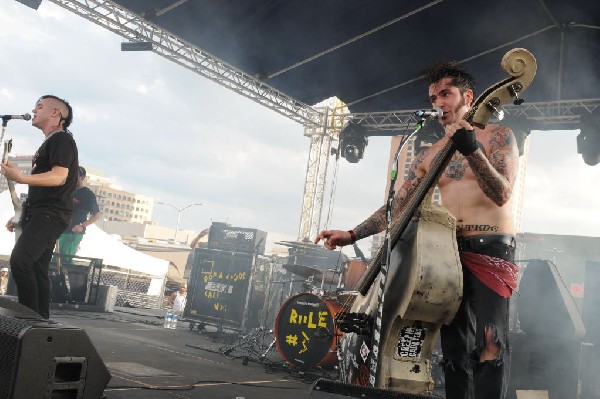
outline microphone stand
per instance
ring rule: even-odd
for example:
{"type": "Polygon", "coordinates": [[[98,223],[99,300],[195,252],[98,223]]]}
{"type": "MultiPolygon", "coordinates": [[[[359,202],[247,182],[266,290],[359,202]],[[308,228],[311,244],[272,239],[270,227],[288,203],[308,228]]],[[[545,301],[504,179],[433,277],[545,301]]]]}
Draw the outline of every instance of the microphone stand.
{"type": "Polygon", "coordinates": [[[9,119],[10,118],[4,118],[3,116],[2,121],[2,127],[0,135],[0,144],[3,143],[3,139],[5,132],[9,119]]]}
{"type": "Polygon", "coordinates": [[[398,176],[398,163],[400,154],[408,142],[424,125],[426,120],[426,116],[421,116],[414,131],[403,139],[397,149],[394,158],[390,175],[390,183],[387,201],[386,202],[386,229],[383,247],[385,252],[382,256],[382,260],[379,273],[380,277],[378,289],[378,303],[376,317],[373,326],[373,340],[370,365],[370,371],[369,382],[372,387],[376,387],[376,375],[379,357],[379,352],[383,304],[384,298],[384,292],[391,255],[392,249],[392,242],[390,234],[392,223],[392,211],[395,194],[395,184],[398,176]]]}

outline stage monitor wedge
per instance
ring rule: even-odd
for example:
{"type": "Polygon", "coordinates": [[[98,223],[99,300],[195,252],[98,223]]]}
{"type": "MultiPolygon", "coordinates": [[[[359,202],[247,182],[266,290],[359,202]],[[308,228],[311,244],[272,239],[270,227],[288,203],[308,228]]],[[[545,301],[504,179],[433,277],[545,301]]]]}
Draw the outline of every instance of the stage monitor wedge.
{"type": "Polygon", "coordinates": [[[63,399],[69,398],[96,399],[101,398],[111,376],[91,342],[85,330],[41,318],[34,312],[8,299],[0,298],[0,399],[42,398],[63,399]]]}
{"type": "Polygon", "coordinates": [[[517,309],[521,330],[527,334],[566,339],[581,340],[585,334],[585,329],[582,317],[556,266],[548,260],[535,259],[529,261],[523,273],[518,290],[517,303],[517,309]]]}

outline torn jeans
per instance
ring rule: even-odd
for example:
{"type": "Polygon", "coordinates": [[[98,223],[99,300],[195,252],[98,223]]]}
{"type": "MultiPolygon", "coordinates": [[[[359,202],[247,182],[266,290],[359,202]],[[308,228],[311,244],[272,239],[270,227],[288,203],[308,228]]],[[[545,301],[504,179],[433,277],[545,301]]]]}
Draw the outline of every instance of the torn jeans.
{"type": "MultiPolygon", "coordinates": [[[[464,289],[462,302],[452,324],[441,327],[441,342],[444,359],[446,399],[502,399],[506,396],[510,367],[510,355],[508,338],[509,328],[509,298],[504,298],[478,280],[469,269],[463,265],[463,277],[464,289]],[[479,362],[480,353],[485,346],[485,327],[491,328],[494,343],[499,347],[499,353],[495,360],[479,362]]],[[[497,242],[471,250],[478,253],[492,256],[513,262],[515,245],[497,242]]]]}

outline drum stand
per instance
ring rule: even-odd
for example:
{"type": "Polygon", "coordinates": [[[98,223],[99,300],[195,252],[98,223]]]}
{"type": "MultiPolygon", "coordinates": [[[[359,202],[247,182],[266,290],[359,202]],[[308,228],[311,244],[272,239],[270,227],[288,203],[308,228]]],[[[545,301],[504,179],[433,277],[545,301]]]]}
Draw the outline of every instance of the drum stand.
{"type": "Polygon", "coordinates": [[[230,359],[242,359],[242,364],[247,365],[249,361],[254,361],[260,363],[265,361],[268,353],[271,351],[275,344],[275,338],[265,349],[264,344],[264,338],[266,334],[271,334],[273,331],[262,326],[254,329],[242,336],[235,342],[229,345],[223,346],[218,349],[218,353],[230,359]]]}

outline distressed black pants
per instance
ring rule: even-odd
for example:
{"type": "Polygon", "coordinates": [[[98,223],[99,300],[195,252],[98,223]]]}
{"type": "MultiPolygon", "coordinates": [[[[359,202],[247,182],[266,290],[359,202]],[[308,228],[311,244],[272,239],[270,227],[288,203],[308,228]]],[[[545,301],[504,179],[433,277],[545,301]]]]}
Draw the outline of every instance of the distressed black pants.
{"type": "MultiPolygon", "coordinates": [[[[444,359],[443,364],[445,375],[446,399],[505,399],[510,369],[510,355],[508,338],[509,332],[509,298],[504,298],[486,286],[473,275],[468,268],[463,266],[463,282],[464,286],[463,299],[456,316],[451,324],[441,328],[441,342],[444,359]],[[485,330],[488,326],[493,332],[494,343],[500,348],[496,360],[479,362],[480,354],[485,345],[485,330]]],[[[511,262],[514,262],[514,242],[511,246],[504,243],[490,243],[468,251],[501,258],[511,262]]]]}
{"type": "Polygon", "coordinates": [[[19,303],[37,312],[44,318],[49,319],[50,285],[48,275],[49,266],[56,241],[67,225],[55,216],[44,213],[35,213],[27,216],[22,222],[22,232],[13,249],[10,260],[11,270],[18,292],[19,303]]]}

